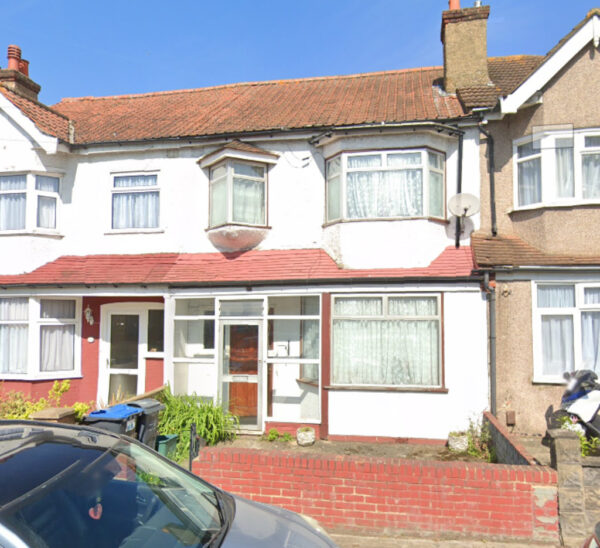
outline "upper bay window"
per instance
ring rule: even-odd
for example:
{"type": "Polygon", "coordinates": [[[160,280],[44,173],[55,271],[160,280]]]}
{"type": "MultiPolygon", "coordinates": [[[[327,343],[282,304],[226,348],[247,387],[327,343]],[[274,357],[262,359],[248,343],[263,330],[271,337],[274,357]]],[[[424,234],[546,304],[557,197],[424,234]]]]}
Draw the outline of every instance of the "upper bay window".
{"type": "Polygon", "coordinates": [[[515,144],[516,166],[515,170],[516,190],[515,202],[518,207],[553,205],[571,205],[575,202],[600,201],[600,130],[578,131],[564,132],[548,132],[515,144]]]}
{"type": "Polygon", "coordinates": [[[160,197],[157,174],[138,174],[136,175],[122,175],[114,176],[112,194],[112,229],[118,230],[123,229],[154,229],[159,227],[160,197]]]}
{"type": "Polygon", "coordinates": [[[327,197],[326,218],[327,222],[339,220],[378,219],[391,219],[425,217],[444,218],[444,155],[427,149],[420,150],[400,150],[376,152],[343,153],[327,161],[327,197]]]}
{"type": "Polygon", "coordinates": [[[210,168],[210,213],[209,224],[210,228],[230,224],[237,224],[255,226],[266,226],[266,168],[265,164],[244,162],[239,160],[229,159],[210,168]]]}
{"type": "Polygon", "coordinates": [[[28,173],[22,174],[0,175],[0,231],[55,231],[57,227],[57,217],[58,213],[60,179],[55,176],[28,173]]]}

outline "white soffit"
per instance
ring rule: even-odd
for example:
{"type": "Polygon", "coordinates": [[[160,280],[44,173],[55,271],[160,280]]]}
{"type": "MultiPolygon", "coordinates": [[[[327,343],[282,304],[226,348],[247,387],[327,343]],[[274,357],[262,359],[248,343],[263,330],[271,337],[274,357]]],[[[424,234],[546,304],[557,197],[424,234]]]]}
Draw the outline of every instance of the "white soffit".
{"type": "Polygon", "coordinates": [[[43,149],[48,154],[55,154],[58,150],[59,142],[58,138],[46,134],[40,131],[34,123],[26,116],[12,103],[0,93],[0,110],[28,135],[35,147],[43,149]]]}
{"type": "Polygon", "coordinates": [[[516,113],[520,107],[526,103],[533,95],[539,91],[569,62],[592,40],[596,48],[600,40],[600,17],[595,14],[548,59],[514,91],[505,98],[500,98],[501,113],[516,113]]]}

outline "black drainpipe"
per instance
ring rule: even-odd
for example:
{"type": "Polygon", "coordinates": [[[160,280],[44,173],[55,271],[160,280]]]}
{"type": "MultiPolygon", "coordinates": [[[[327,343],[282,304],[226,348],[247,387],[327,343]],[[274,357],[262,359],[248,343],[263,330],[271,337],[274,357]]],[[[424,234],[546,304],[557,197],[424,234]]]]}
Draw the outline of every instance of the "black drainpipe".
{"type": "Polygon", "coordinates": [[[490,284],[490,276],[489,272],[484,272],[484,289],[488,303],[489,325],[489,364],[490,386],[490,410],[492,415],[496,416],[497,409],[496,400],[496,299],[495,286],[490,284]]]}
{"type": "MultiPolygon", "coordinates": [[[[458,137],[458,141],[457,182],[457,188],[456,193],[459,194],[462,192],[462,173],[463,151],[463,133],[459,133],[458,137]]],[[[455,242],[455,247],[458,248],[460,247],[460,237],[462,226],[462,217],[457,217],[456,221],[455,242]]]]}
{"type": "Polygon", "coordinates": [[[495,191],[495,178],[494,141],[493,137],[490,132],[484,129],[482,125],[478,125],[480,132],[484,134],[488,141],[487,152],[488,150],[488,169],[490,193],[490,202],[491,228],[492,236],[497,236],[497,223],[496,214],[495,191]]]}

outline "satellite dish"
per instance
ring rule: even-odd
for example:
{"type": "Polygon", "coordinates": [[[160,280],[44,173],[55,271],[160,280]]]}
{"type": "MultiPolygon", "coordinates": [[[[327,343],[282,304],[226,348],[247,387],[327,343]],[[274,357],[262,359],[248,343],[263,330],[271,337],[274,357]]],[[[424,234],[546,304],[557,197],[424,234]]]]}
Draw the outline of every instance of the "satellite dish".
{"type": "Polygon", "coordinates": [[[480,201],[475,195],[467,193],[459,193],[450,198],[448,204],[448,208],[451,213],[457,217],[469,217],[479,212],[480,208],[480,201]]]}

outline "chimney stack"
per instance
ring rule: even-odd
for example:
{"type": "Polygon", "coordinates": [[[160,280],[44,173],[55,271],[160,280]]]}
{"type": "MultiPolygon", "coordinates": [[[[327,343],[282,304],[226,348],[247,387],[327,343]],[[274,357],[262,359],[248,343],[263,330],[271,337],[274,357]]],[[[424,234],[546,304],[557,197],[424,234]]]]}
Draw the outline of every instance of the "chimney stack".
{"type": "Polygon", "coordinates": [[[449,0],[449,10],[443,12],[442,17],[441,39],[443,44],[444,54],[444,89],[449,93],[455,93],[457,89],[472,87],[484,86],[490,83],[487,64],[487,21],[490,10],[489,6],[481,6],[480,2],[476,2],[475,7],[460,9],[460,0],[449,0]]]}
{"type": "Polygon", "coordinates": [[[0,85],[31,100],[37,101],[39,92],[41,88],[39,85],[29,78],[29,61],[21,58],[21,48],[15,45],[9,45],[7,53],[8,65],[6,69],[0,69],[0,85]]]}

